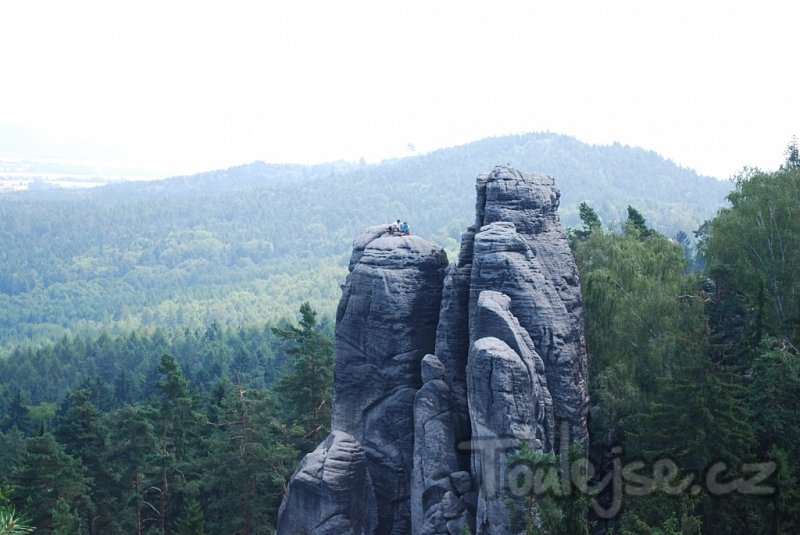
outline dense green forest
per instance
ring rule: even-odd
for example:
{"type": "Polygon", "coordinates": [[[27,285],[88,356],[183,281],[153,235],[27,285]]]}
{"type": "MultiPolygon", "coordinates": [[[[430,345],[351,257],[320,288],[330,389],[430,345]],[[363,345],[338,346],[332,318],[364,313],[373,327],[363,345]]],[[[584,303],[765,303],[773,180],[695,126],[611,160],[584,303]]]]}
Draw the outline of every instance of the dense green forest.
{"type": "Polygon", "coordinates": [[[634,204],[655,228],[669,236],[693,230],[722,206],[730,184],[699,176],[647,150],[618,145],[593,147],[566,136],[545,133],[493,138],[420,156],[386,161],[375,165],[338,163],[313,166],[253,164],[203,174],[157,181],[116,184],[89,190],[49,190],[0,194],[0,355],[19,343],[55,341],[68,334],[126,333],[144,327],[203,329],[215,321],[230,328],[291,318],[300,302],[308,301],[324,316],[332,316],[353,238],[364,227],[401,217],[409,220],[413,232],[434,240],[454,254],[462,231],[473,221],[474,177],[501,162],[554,175],[563,194],[561,215],[566,225],[578,224],[577,203],[587,201],[612,227],[625,221],[625,206],[634,204]]]}
{"type": "MultiPolygon", "coordinates": [[[[676,239],[654,227],[644,211],[627,204],[623,223],[610,222],[589,201],[573,206],[578,219],[569,236],[581,276],[590,367],[591,411],[591,462],[598,470],[587,486],[599,490],[588,518],[593,525],[618,534],[792,534],[800,532],[800,458],[797,416],[800,412],[800,275],[800,157],[794,143],[782,168],[773,172],[747,168],[736,179],[728,204],[698,228],[695,241],[678,232],[676,239]],[[620,474],[623,486],[601,484],[620,474]]],[[[158,328],[137,325],[125,332],[78,333],[38,347],[16,347],[0,360],[0,525],[19,519],[44,534],[136,534],[271,533],[284,483],[299,459],[327,432],[330,404],[332,324],[304,303],[292,321],[234,325],[212,321],[203,326],[158,328]]],[[[571,534],[577,529],[572,512],[585,504],[582,495],[557,496],[532,533],[571,534]]]]}
{"type": "MultiPolygon", "coordinates": [[[[762,533],[787,534],[800,532],[800,496],[796,487],[800,474],[797,428],[800,386],[800,276],[800,162],[796,143],[789,148],[785,165],[774,173],[746,169],[736,180],[736,190],[729,195],[730,204],[698,230],[698,252],[706,267],[694,272],[691,245],[674,242],[648,227],[642,215],[632,208],[621,233],[604,230],[590,206],[581,205],[583,225],[572,233],[575,256],[581,272],[590,367],[592,460],[608,474],[620,465],[627,485],[619,512],[606,526],[624,534],[762,533]]],[[[614,511],[614,496],[600,495],[603,511],[614,511]]]]}
{"type": "Polygon", "coordinates": [[[213,325],[202,333],[187,331],[170,335],[160,330],[115,337],[104,334],[97,338],[75,337],[35,351],[17,351],[1,362],[0,431],[0,533],[5,533],[2,520],[12,518],[36,527],[36,533],[65,534],[170,533],[192,535],[207,533],[271,533],[285,482],[297,463],[329,430],[332,378],[332,345],[328,328],[318,322],[316,312],[306,303],[300,307],[300,326],[230,330],[213,325]]]}

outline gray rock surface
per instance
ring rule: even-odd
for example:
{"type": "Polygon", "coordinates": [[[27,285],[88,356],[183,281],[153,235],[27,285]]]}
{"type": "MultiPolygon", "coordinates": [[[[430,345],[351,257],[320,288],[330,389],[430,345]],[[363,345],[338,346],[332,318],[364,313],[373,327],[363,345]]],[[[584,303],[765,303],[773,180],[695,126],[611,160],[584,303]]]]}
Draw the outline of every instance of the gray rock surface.
{"type": "Polygon", "coordinates": [[[472,490],[472,477],[470,472],[464,471],[458,471],[450,474],[451,483],[452,483],[455,490],[460,496],[472,490]]]}
{"type": "MultiPolygon", "coordinates": [[[[445,280],[436,338],[436,355],[443,364],[446,371],[446,380],[451,387],[455,412],[455,431],[456,443],[468,441],[470,436],[469,415],[467,400],[466,374],[467,358],[470,343],[468,313],[470,280],[472,268],[472,256],[474,232],[471,227],[462,236],[460,253],[457,263],[449,266],[445,280]]],[[[460,457],[461,469],[469,469],[469,455],[463,453],[460,457]]]]}
{"type": "Polygon", "coordinates": [[[425,355],[434,351],[435,335],[447,259],[441,248],[417,236],[388,236],[375,229],[361,234],[354,247],[355,262],[344,286],[338,312],[335,345],[333,429],[347,432],[358,440],[366,453],[378,508],[379,522],[375,533],[411,533],[410,493],[414,442],[414,399],[421,385],[421,361],[425,355]]]}
{"type": "Polygon", "coordinates": [[[470,301],[472,305],[482,289],[499,290],[511,297],[511,310],[530,335],[545,364],[545,371],[552,396],[556,421],[555,448],[562,451],[562,432],[568,434],[563,440],[564,444],[588,443],[587,417],[588,397],[586,352],[583,325],[583,308],[577,269],[557,213],[560,195],[553,178],[547,175],[526,173],[504,166],[499,166],[477,179],[476,227],[481,231],[475,235],[470,301]]]}
{"type": "Polygon", "coordinates": [[[361,535],[373,532],[377,522],[377,513],[365,454],[353,436],[334,430],[314,451],[306,455],[291,479],[279,511],[277,530],[278,534],[303,535],[361,535]]]}
{"type": "Polygon", "coordinates": [[[525,442],[535,451],[542,452],[552,448],[553,423],[553,409],[542,362],[525,330],[509,311],[511,299],[502,293],[486,290],[480,294],[472,319],[472,334],[476,339],[471,345],[468,368],[468,389],[473,441],[480,446],[473,450],[472,472],[479,486],[477,524],[477,534],[511,534],[509,502],[517,499],[510,490],[505,477],[508,465],[507,455],[516,451],[525,442]]]}
{"type": "Polygon", "coordinates": [[[349,264],[349,270],[351,272],[360,259],[367,245],[380,237],[391,236],[390,232],[388,230],[389,224],[384,225],[376,225],[368,227],[361,231],[354,240],[353,247],[349,264]]]}
{"type": "MultiPolygon", "coordinates": [[[[541,451],[553,451],[554,421],[553,402],[549,391],[543,362],[527,332],[510,310],[511,299],[503,293],[487,290],[480,293],[476,308],[473,314],[475,342],[471,348],[468,372],[469,397],[472,419],[473,439],[476,435],[475,426],[479,408],[488,402],[495,408],[486,412],[489,419],[502,423],[495,427],[496,435],[514,437],[524,440],[535,439],[541,451]],[[511,368],[522,373],[508,378],[520,382],[503,384],[495,374],[508,372],[496,369],[496,364],[506,362],[503,355],[487,363],[473,359],[473,350],[479,340],[497,339],[513,352],[511,368]],[[500,399],[505,399],[506,393],[514,396],[508,400],[509,414],[498,411],[500,399]],[[488,392],[487,388],[496,389],[497,395],[488,392]],[[480,367],[485,364],[491,366],[485,370],[480,367]],[[484,395],[491,395],[491,399],[485,400],[484,395]]],[[[481,425],[490,420],[482,420],[481,425]]],[[[505,349],[500,352],[506,354],[505,349]]]]}
{"type": "Polygon", "coordinates": [[[457,533],[465,527],[478,534],[510,534],[510,514],[505,500],[513,498],[504,479],[505,456],[526,442],[536,451],[562,452],[570,443],[588,443],[587,414],[586,355],[582,322],[582,304],[576,267],[557,214],[559,194],[552,178],[500,166],[476,179],[476,223],[463,234],[458,260],[449,267],[442,249],[418,237],[389,235],[386,224],[365,229],[354,241],[348,275],[336,315],[333,435],[307,457],[294,475],[281,508],[278,535],[327,533],[443,535],[457,533]],[[354,489],[348,494],[337,489],[354,489]]]}
{"type": "Polygon", "coordinates": [[[453,494],[450,485],[449,474],[459,470],[454,433],[454,415],[451,391],[444,379],[444,367],[437,357],[427,354],[422,361],[422,376],[425,383],[416,395],[414,407],[414,450],[411,494],[412,533],[421,533],[426,511],[433,505],[439,503],[443,496],[453,494]]]}

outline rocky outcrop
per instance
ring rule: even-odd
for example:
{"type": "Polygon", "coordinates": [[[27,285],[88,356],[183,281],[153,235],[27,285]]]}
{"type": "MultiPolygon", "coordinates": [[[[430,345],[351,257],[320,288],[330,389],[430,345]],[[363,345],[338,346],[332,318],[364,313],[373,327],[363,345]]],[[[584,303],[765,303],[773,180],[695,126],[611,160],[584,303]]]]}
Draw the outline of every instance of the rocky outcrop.
{"type": "Polygon", "coordinates": [[[481,293],[473,312],[474,340],[470,348],[468,367],[468,387],[473,443],[480,446],[473,448],[472,471],[479,490],[477,512],[477,532],[498,535],[512,533],[509,503],[520,498],[512,493],[506,477],[506,458],[525,442],[535,452],[551,451],[554,420],[552,402],[544,374],[544,365],[527,333],[510,311],[511,298],[502,293],[486,290],[481,293]]]}
{"type": "MultiPolygon", "coordinates": [[[[470,421],[467,400],[466,370],[470,339],[469,330],[469,292],[472,267],[472,255],[474,236],[474,229],[470,228],[462,236],[460,253],[456,263],[450,265],[446,274],[437,330],[435,354],[444,366],[444,379],[450,387],[454,413],[454,434],[456,444],[470,440],[470,421]]],[[[460,451],[459,460],[462,469],[467,470],[470,462],[468,452],[460,451]]]]}
{"type": "Polygon", "coordinates": [[[335,346],[333,429],[349,433],[359,441],[366,454],[378,511],[377,533],[409,533],[411,529],[410,493],[414,443],[414,423],[413,412],[415,396],[422,385],[421,363],[425,355],[433,352],[444,276],[447,260],[441,248],[417,236],[395,236],[386,234],[381,227],[368,229],[356,241],[351,266],[338,309],[335,346]]]}
{"type": "Polygon", "coordinates": [[[534,451],[560,453],[569,443],[587,444],[586,416],[588,401],[581,299],[576,268],[557,215],[559,194],[551,177],[522,173],[506,166],[477,178],[476,224],[464,233],[458,260],[449,267],[442,249],[418,237],[387,235],[385,226],[370,227],[355,239],[349,273],[337,312],[333,435],[307,458],[293,477],[279,515],[278,534],[323,533],[304,526],[321,526],[342,514],[344,533],[383,534],[457,534],[466,527],[478,534],[513,533],[508,505],[516,500],[506,479],[507,456],[526,444],[534,451]],[[336,448],[337,440],[350,447],[352,469],[337,471],[338,488],[358,489],[348,495],[323,492],[311,473],[320,473],[320,460],[336,448]]]}
{"type": "Polygon", "coordinates": [[[445,368],[439,359],[433,355],[426,355],[422,362],[423,387],[416,393],[414,407],[414,460],[411,493],[412,532],[419,533],[425,521],[437,512],[430,508],[440,503],[446,493],[453,490],[448,474],[460,471],[456,448],[454,420],[455,416],[451,389],[446,381],[445,368]]]}
{"type": "Polygon", "coordinates": [[[471,294],[472,304],[483,289],[498,290],[511,297],[511,311],[531,337],[545,364],[545,373],[553,400],[556,427],[555,446],[561,451],[562,433],[569,433],[563,439],[565,444],[588,442],[587,421],[588,395],[586,354],[583,325],[583,308],[577,269],[557,213],[560,195],[551,176],[539,174],[529,174],[507,167],[496,167],[490,174],[479,176],[477,188],[477,224],[481,230],[475,240],[471,294]]]}
{"type": "Polygon", "coordinates": [[[377,513],[365,454],[353,436],[335,431],[311,453],[306,455],[291,479],[279,511],[278,533],[305,535],[360,535],[373,532],[377,523],[377,513]]]}

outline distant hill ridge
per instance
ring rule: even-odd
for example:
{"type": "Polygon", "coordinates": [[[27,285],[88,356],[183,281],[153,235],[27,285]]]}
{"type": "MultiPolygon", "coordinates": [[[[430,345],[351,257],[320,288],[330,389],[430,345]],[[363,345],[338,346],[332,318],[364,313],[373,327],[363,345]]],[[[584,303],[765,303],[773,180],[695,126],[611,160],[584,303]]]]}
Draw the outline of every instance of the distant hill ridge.
{"type": "Polygon", "coordinates": [[[451,253],[457,249],[462,229],[473,221],[476,175],[501,163],[554,176],[561,193],[560,217],[565,226],[578,225],[577,204],[588,201],[607,225],[624,219],[627,205],[635,206],[655,228],[670,236],[680,230],[690,233],[722,205],[731,184],[695,174],[650,151],[617,144],[606,146],[587,145],[571,137],[545,132],[490,138],[421,155],[368,164],[338,162],[311,166],[256,163],[194,175],[149,182],[117,183],[89,190],[53,190],[0,194],[0,346],[20,340],[52,339],[67,331],[134,328],[141,325],[196,326],[215,321],[225,324],[260,322],[293,315],[300,301],[308,299],[326,314],[334,309],[345,259],[358,230],[400,217],[409,221],[412,231],[442,245],[451,253]]]}
{"type": "MultiPolygon", "coordinates": [[[[731,184],[680,166],[650,150],[618,144],[606,145],[589,145],[569,136],[550,133],[529,133],[489,138],[420,155],[386,160],[375,164],[336,162],[315,165],[271,164],[259,161],[234,167],[155,181],[116,183],[89,191],[75,191],[68,194],[90,199],[94,197],[113,198],[122,193],[127,201],[172,193],[200,197],[248,190],[275,189],[292,189],[302,186],[303,190],[319,188],[320,198],[314,200],[324,205],[332,197],[327,182],[335,183],[338,191],[347,190],[357,196],[348,198],[356,210],[360,195],[374,194],[373,189],[380,188],[382,197],[391,192],[409,211],[429,203],[425,196],[445,194],[457,207],[463,205],[466,215],[471,209],[469,198],[473,194],[471,180],[483,170],[502,163],[554,176],[562,194],[560,216],[566,225],[577,224],[577,204],[588,201],[608,224],[624,220],[628,203],[640,210],[656,228],[667,234],[674,234],[677,230],[692,231],[722,206],[731,184]],[[407,190],[420,188],[410,198],[407,190]]],[[[38,192],[40,196],[61,198],[65,192],[38,192]]]]}

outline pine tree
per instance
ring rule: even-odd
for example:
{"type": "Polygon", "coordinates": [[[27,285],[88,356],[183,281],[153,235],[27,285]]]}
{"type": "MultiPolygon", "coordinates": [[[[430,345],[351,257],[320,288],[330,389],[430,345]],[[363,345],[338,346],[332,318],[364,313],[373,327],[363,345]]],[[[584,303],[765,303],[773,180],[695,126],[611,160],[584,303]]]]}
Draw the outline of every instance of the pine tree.
{"type": "Polygon", "coordinates": [[[16,388],[6,411],[6,416],[2,426],[2,431],[8,431],[15,428],[24,433],[29,433],[33,430],[29,408],[23,397],[21,389],[16,388]]]}
{"type": "Polygon", "coordinates": [[[70,510],[84,516],[93,508],[88,493],[88,481],[83,466],[76,459],[65,453],[51,433],[45,433],[40,436],[30,438],[27,442],[26,450],[15,469],[12,477],[15,501],[19,508],[29,514],[38,532],[48,533],[59,527],[55,524],[53,515],[60,500],[64,502],[70,510]]]}
{"type": "Polygon", "coordinates": [[[204,526],[203,513],[199,503],[196,499],[192,499],[189,503],[185,510],[184,515],[176,521],[175,535],[207,535],[204,526]]]}
{"type": "Polygon", "coordinates": [[[300,328],[292,326],[287,329],[273,329],[273,333],[290,344],[287,352],[294,360],[291,369],[280,378],[275,389],[285,401],[285,408],[287,420],[300,436],[304,449],[310,452],[330,431],[333,352],[331,340],[317,330],[317,314],[307,301],[300,306],[300,328]]]}
{"type": "Polygon", "coordinates": [[[255,535],[277,520],[274,515],[279,505],[282,494],[283,486],[298,458],[297,452],[285,442],[286,429],[273,415],[275,411],[275,400],[264,391],[252,391],[241,385],[234,385],[227,389],[220,399],[217,408],[211,412],[215,413],[214,431],[209,438],[209,452],[203,487],[208,496],[207,509],[214,520],[207,524],[216,533],[239,533],[243,535],[255,535]]]}
{"type": "Polygon", "coordinates": [[[800,353],[787,343],[768,338],[763,343],[759,349],[760,353],[753,364],[752,373],[753,380],[750,395],[749,404],[753,420],[760,442],[761,451],[766,452],[776,445],[795,459],[800,455],[800,428],[797,424],[797,416],[800,412],[800,353]]]}
{"type": "Polygon", "coordinates": [[[798,145],[798,141],[797,136],[793,136],[787,147],[784,153],[785,155],[785,162],[782,168],[800,168],[800,146],[798,145]]]}
{"type": "Polygon", "coordinates": [[[97,513],[85,519],[88,535],[96,533],[111,533],[116,523],[112,513],[118,506],[114,497],[115,479],[105,458],[107,446],[106,441],[106,431],[101,421],[101,414],[90,399],[91,394],[90,390],[83,388],[69,393],[62,406],[62,414],[58,419],[55,436],[68,454],[79,460],[86,469],[91,480],[91,498],[97,509],[97,513]]]}
{"type": "Polygon", "coordinates": [[[14,508],[10,506],[4,506],[0,505],[0,535],[21,535],[33,532],[34,528],[30,527],[25,519],[18,516],[14,508]]]}
{"type": "Polygon", "coordinates": [[[9,483],[13,467],[18,461],[24,453],[26,446],[25,436],[16,427],[4,433],[0,431],[0,487],[9,483]]]}
{"type": "Polygon", "coordinates": [[[589,206],[586,202],[582,202],[579,206],[579,216],[582,222],[583,228],[572,232],[578,240],[586,240],[594,231],[601,230],[602,226],[600,219],[594,209],[589,206]]]}
{"type": "Polygon", "coordinates": [[[800,494],[797,489],[800,478],[800,431],[797,425],[797,416],[800,412],[800,354],[788,343],[766,338],[760,349],[760,354],[755,360],[752,371],[753,379],[750,391],[749,405],[754,425],[758,435],[760,450],[765,453],[768,460],[776,463],[777,471],[775,482],[777,491],[770,499],[766,518],[771,523],[772,533],[797,533],[800,528],[800,494]]]}
{"type": "MultiPolygon", "coordinates": [[[[741,476],[742,465],[751,460],[755,447],[755,438],[748,416],[745,400],[745,390],[741,375],[736,369],[711,361],[707,327],[702,326],[683,337],[682,358],[673,363],[670,372],[658,380],[659,390],[655,400],[637,419],[636,430],[629,433],[629,453],[643,456],[653,462],[666,458],[676,463],[681,472],[676,481],[690,475],[696,482],[703,482],[707,471],[720,462],[725,463],[724,480],[741,476]]],[[[702,524],[708,532],[736,534],[738,526],[747,520],[750,509],[745,497],[737,494],[716,495],[713,489],[703,488],[693,513],[702,519],[702,524]]],[[[667,494],[660,501],[673,501],[673,513],[680,514],[679,507],[683,501],[667,494]]]]}
{"type": "Polygon", "coordinates": [[[627,209],[628,215],[626,225],[626,232],[630,232],[636,235],[642,239],[646,239],[657,234],[654,230],[647,227],[645,218],[637,210],[628,205],[627,209]]]}
{"type": "Polygon", "coordinates": [[[11,503],[10,497],[12,493],[11,487],[0,486],[0,535],[21,535],[33,532],[33,528],[29,524],[26,519],[19,516],[11,503]]]}
{"type": "Polygon", "coordinates": [[[797,466],[797,460],[791,458],[781,447],[775,446],[768,452],[768,459],[776,464],[776,473],[774,479],[776,493],[770,497],[770,502],[767,504],[765,518],[769,523],[770,533],[781,534],[793,534],[800,533],[800,473],[797,466]]]}
{"type": "Polygon", "coordinates": [[[156,456],[158,451],[158,440],[153,422],[157,420],[157,414],[154,409],[148,406],[134,406],[130,405],[109,415],[108,420],[113,422],[109,434],[109,447],[104,457],[110,468],[117,475],[116,500],[123,509],[116,512],[119,522],[127,531],[140,535],[150,526],[158,523],[159,519],[153,513],[158,511],[158,495],[155,501],[149,492],[148,473],[158,472],[159,460],[156,456]]]}
{"type": "Polygon", "coordinates": [[[189,391],[188,382],[174,357],[164,353],[157,368],[161,376],[156,385],[162,397],[157,401],[158,419],[156,431],[159,438],[158,451],[160,462],[160,483],[153,486],[158,488],[158,510],[159,526],[165,533],[173,521],[173,513],[177,514],[179,501],[171,502],[172,496],[180,493],[181,488],[189,484],[187,468],[193,454],[199,419],[194,410],[196,401],[189,391]]]}
{"type": "Polygon", "coordinates": [[[50,535],[74,535],[81,532],[81,521],[79,516],[73,509],[67,501],[60,497],[50,512],[52,519],[52,526],[50,530],[50,535]]]}

